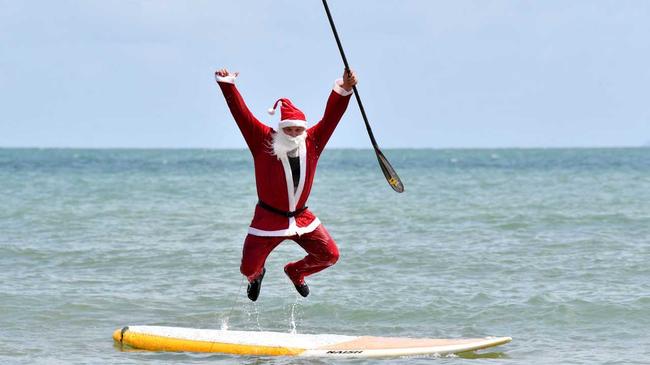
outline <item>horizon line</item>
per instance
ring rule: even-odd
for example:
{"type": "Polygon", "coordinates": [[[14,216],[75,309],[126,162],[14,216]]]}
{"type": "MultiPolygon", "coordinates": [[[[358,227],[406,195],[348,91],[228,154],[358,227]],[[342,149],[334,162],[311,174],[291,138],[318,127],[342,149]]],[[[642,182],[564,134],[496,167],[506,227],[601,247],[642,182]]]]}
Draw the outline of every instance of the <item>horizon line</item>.
{"type": "MultiPolygon", "coordinates": [[[[641,145],[613,145],[609,146],[605,145],[585,146],[505,146],[483,147],[461,146],[431,147],[391,147],[381,148],[381,150],[492,150],[515,149],[623,149],[650,148],[650,144],[643,144],[641,145]]],[[[212,150],[247,151],[248,147],[145,147],[129,147],[125,146],[117,147],[92,147],[70,146],[0,146],[0,149],[24,149],[63,150],[212,150]]],[[[373,147],[328,147],[327,150],[345,150],[372,151],[373,147]]]]}

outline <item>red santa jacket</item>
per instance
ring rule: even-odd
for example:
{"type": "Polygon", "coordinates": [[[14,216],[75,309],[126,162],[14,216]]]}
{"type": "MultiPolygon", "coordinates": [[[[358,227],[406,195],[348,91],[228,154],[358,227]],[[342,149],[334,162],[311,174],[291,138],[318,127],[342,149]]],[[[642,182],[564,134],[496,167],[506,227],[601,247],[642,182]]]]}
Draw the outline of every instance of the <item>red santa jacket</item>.
{"type": "MultiPolygon", "coordinates": [[[[216,77],[229,108],[253,156],[258,198],[266,204],[283,211],[295,211],[305,206],[310,193],[318,160],[325,146],[347,108],[352,92],[348,92],[340,86],[342,80],[337,80],[327,102],[323,117],[320,122],[308,129],[305,146],[299,149],[300,175],[299,183],[295,192],[290,164],[286,155],[279,159],[270,153],[270,146],[274,130],[263,124],[251,113],[234,84],[234,77],[216,77]]],[[[248,233],[257,236],[284,236],[301,235],[315,230],[321,222],[308,208],[293,217],[285,217],[257,205],[248,233]]]]}

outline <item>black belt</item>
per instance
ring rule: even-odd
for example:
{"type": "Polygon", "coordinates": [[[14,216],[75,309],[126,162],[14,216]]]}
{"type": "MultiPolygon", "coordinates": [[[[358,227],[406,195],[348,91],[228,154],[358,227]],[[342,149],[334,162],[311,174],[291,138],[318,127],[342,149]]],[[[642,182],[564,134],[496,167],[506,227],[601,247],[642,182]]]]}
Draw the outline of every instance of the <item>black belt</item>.
{"type": "Polygon", "coordinates": [[[303,207],[294,211],[284,211],[267,204],[260,200],[259,199],[257,205],[263,208],[264,209],[282,216],[287,217],[293,217],[301,213],[307,209],[309,207],[305,206],[303,207]]]}

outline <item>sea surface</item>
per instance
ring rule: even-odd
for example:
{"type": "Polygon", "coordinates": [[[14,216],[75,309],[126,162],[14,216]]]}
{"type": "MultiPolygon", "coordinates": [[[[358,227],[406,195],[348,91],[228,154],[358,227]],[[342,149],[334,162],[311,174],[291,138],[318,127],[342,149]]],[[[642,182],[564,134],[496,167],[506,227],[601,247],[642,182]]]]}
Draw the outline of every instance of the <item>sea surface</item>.
{"type": "Polygon", "coordinates": [[[306,299],[299,297],[283,273],[282,266],[305,255],[298,245],[288,240],[270,255],[260,299],[254,304],[246,298],[244,281],[238,270],[242,245],[256,200],[251,156],[245,150],[132,150],[0,149],[0,364],[329,364],[333,361],[284,358],[124,351],[111,340],[114,329],[141,324],[258,331],[450,338],[494,336],[513,336],[511,344],[469,355],[381,360],[339,360],[347,364],[650,364],[650,148],[604,149],[387,150],[383,151],[402,178],[406,192],[395,194],[385,181],[372,150],[328,150],[321,159],[309,205],[337,241],[342,256],[336,265],[307,279],[313,293],[306,299]]]}

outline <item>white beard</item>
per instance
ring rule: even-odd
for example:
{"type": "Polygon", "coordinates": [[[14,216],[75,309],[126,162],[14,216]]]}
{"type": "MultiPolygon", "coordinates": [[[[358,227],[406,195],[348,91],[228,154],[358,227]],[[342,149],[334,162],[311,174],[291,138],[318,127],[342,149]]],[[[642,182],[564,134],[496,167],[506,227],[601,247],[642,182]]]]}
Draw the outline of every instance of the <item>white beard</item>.
{"type": "Polygon", "coordinates": [[[271,144],[270,149],[271,154],[275,156],[279,159],[284,156],[288,156],[293,157],[297,156],[300,147],[305,146],[307,134],[308,133],[304,132],[302,134],[295,137],[291,137],[287,135],[282,131],[278,131],[273,135],[271,144]]]}

